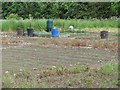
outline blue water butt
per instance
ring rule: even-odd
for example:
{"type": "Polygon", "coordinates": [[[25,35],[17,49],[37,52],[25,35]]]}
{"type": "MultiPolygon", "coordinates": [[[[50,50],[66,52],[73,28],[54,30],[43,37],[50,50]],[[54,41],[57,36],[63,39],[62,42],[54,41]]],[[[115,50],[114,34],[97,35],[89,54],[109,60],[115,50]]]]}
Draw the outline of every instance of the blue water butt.
{"type": "Polygon", "coordinates": [[[52,37],[59,37],[59,33],[57,27],[56,29],[52,29],[51,31],[52,35],[52,37]]]}

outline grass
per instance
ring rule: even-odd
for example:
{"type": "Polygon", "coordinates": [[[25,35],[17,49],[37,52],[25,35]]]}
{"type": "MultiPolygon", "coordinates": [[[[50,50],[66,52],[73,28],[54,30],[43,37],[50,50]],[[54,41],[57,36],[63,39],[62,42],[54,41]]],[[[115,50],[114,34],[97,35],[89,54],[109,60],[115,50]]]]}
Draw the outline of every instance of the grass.
{"type": "Polygon", "coordinates": [[[4,84],[3,82],[4,87],[9,88],[10,87],[12,83],[12,79],[10,74],[6,74],[3,78],[4,84]]]}
{"type": "Polygon", "coordinates": [[[3,77],[3,88],[43,88],[52,87],[52,84],[55,87],[59,87],[61,86],[56,86],[64,83],[62,87],[76,87],[76,85],[79,86],[81,84],[82,87],[88,87],[86,88],[93,87],[97,87],[101,88],[110,87],[117,87],[117,82],[118,64],[114,63],[107,63],[100,67],[100,69],[91,69],[90,66],[86,65],[82,65],[79,63],[74,64],[71,68],[67,68],[62,66],[53,66],[49,68],[42,70],[40,70],[30,71],[30,73],[26,75],[30,77],[26,77],[26,76],[25,72],[29,72],[24,70],[22,71],[18,71],[14,76],[13,73],[5,73],[3,77]],[[78,72],[74,72],[74,71],[76,67],[79,68],[78,72]],[[89,70],[85,70],[88,69],[89,67],[89,70]],[[36,72],[38,73],[35,73],[36,72]],[[57,84],[58,83],[60,84],[57,84]]]}
{"type": "Polygon", "coordinates": [[[113,36],[117,36],[120,37],[120,33],[116,34],[113,34],[113,36]]]}
{"type": "Polygon", "coordinates": [[[74,67],[73,72],[76,73],[81,73],[79,72],[83,69],[82,68],[79,62],[77,62],[74,67]]]}
{"type": "MultiPolygon", "coordinates": [[[[53,26],[56,26],[60,31],[64,31],[68,30],[69,26],[71,25],[75,26],[73,27],[77,29],[90,28],[118,28],[118,24],[117,20],[112,19],[104,20],[98,20],[100,19],[92,20],[76,19],[67,20],[61,19],[54,19],[53,22],[53,26]]],[[[28,20],[18,20],[20,21],[14,20],[0,20],[0,25],[2,25],[2,31],[14,31],[16,30],[18,26],[24,29],[25,30],[31,25],[32,28],[36,31],[42,31],[46,30],[46,21],[48,20],[44,19],[40,19],[32,20],[26,19],[28,20]]]]}
{"type": "MultiPolygon", "coordinates": [[[[103,64],[99,71],[100,71],[100,73],[104,74],[106,76],[113,78],[113,77],[117,77],[118,79],[118,63],[115,63],[111,62],[109,63],[103,64]]],[[[114,80],[116,79],[109,81],[111,80],[105,79],[107,80],[102,80],[102,84],[101,82],[100,87],[103,88],[108,87],[108,83],[112,86],[114,84],[118,85],[116,84],[118,84],[118,80],[114,80]]]]}
{"type": "Polygon", "coordinates": [[[100,70],[101,70],[102,73],[109,75],[117,75],[118,73],[118,64],[112,63],[108,63],[104,65],[103,65],[100,70]]]}

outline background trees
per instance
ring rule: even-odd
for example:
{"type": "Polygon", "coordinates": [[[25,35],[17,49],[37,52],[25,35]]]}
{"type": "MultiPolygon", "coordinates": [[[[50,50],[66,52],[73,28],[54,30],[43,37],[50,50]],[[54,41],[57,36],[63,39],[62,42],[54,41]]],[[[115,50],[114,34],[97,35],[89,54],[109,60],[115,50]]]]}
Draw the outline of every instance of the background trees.
{"type": "Polygon", "coordinates": [[[119,17],[120,15],[120,2],[115,3],[115,2],[97,2],[57,2],[59,3],[53,2],[3,2],[2,5],[2,16],[4,20],[12,14],[16,14],[24,19],[30,18],[29,17],[30,14],[34,19],[39,19],[44,18],[48,19],[49,18],[53,18],[70,19],[80,19],[97,18],[109,18],[113,16],[119,17]]]}

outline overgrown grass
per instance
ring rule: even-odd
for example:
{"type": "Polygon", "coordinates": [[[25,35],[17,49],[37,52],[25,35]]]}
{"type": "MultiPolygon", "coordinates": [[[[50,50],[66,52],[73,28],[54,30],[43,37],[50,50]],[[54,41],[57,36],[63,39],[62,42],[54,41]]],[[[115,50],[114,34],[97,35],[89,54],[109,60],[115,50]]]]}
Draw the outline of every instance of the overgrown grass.
{"type": "MultiPolygon", "coordinates": [[[[71,24],[72,26],[73,24],[74,28],[78,29],[89,28],[105,28],[103,27],[108,28],[118,28],[118,21],[114,19],[102,20],[96,19],[94,20],[90,19],[92,20],[77,19],[68,20],[62,19],[54,19],[53,22],[53,26],[55,26],[62,29],[60,30],[64,30],[63,31],[68,29],[71,24]]],[[[41,31],[46,30],[46,23],[47,19],[42,19],[30,20],[26,19],[28,20],[18,20],[20,21],[14,20],[1,20],[0,22],[0,26],[2,23],[2,31],[9,31],[13,30],[11,31],[17,30],[15,29],[19,26],[23,28],[25,31],[30,25],[31,23],[31,27],[36,31],[41,31]]]]}

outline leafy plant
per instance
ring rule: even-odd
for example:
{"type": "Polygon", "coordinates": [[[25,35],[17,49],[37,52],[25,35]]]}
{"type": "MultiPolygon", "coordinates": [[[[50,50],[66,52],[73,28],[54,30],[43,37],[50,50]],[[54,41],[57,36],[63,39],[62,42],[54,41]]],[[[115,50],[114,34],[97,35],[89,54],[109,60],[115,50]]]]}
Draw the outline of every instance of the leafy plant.
{"type": "Polygon", "coordinates": [[[9,74],[5,74],[3,77],[3,85],[5,88],[9,88],[12,87],[12,78],[10,74],[8,73],[9,74]]]}
{"type": "Polygon", "coordinates": [[[14,19],[18,20],[23,19],[17,15],[19,14],[11,14],[9,15],[5,18],[10,19],[14,19]]]}
{"type": "Polygon", "coordinates": [[[80,73],[80,72],[82,68],[80,64],[80,62],[77,62],[74,67],[73,72],[74,73],[80,73]]]}
{"type": "Polygon", "coordinates": [[[100,70],[102,73],[110,75],[116,75],[118,72],[118,64],[114,63],[108,63],[104,65],[103,65],[100,70]]]}

